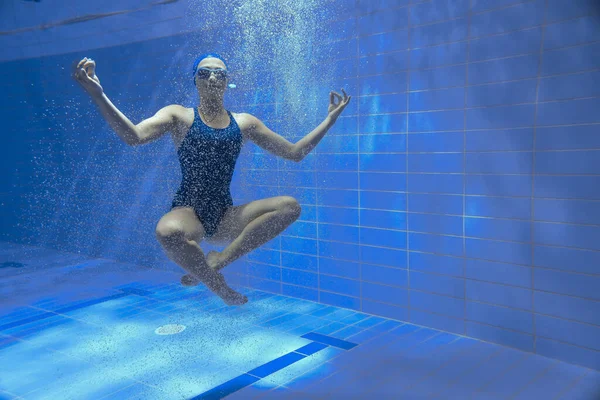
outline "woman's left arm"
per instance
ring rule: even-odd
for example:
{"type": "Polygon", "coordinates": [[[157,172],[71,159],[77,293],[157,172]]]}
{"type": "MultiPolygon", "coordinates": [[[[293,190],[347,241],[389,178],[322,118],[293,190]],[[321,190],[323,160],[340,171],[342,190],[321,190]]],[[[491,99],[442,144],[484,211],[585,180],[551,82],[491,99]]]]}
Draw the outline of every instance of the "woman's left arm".
{"type": "Polygon", "coordinates": [[[343,99],[337,92],[330,92],[330,102],[327,117],[317,127],[298,142],[294,144],[272,131],[261,121],[257,118],[247,113],[247,115],[251,120],[248,128],[245,133],[246,137],[248,138],[264,149],[274,154],[293,161],[300,162],[320,141],[335,122],[343,110],[352,98],[342,89],[344,95],[343,99]],[[336,97],[340,102],[335,104],[336,97]]]}

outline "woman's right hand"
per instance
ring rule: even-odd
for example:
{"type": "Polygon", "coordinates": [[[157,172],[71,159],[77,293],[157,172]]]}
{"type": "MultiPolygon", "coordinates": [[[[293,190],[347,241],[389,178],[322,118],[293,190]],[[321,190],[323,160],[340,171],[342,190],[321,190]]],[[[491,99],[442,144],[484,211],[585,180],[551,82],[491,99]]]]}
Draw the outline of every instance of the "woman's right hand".
{"type": "Polygon", "coordinates": [[[73,73],[73,78],[81,85],[83,89],[87,91],[92,97],[97,96],[101,96],[103,93],[103,89],[101,85],[98,77],[95,73],[95,69],[96,65],[95,61],[90,58],[84,57],[75,67],[73,73]]]}

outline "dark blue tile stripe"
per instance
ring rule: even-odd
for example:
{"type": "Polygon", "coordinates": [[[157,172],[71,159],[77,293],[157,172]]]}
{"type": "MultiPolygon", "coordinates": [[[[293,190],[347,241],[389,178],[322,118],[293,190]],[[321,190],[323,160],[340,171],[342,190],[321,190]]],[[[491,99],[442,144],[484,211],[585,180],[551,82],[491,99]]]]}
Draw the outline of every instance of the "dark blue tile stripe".
{"type": "Polygon", "coordinates": [[[65,307],[54,311],[55,313],[60,314],[71,311],[87,307],[93,305],[105,302],[111,300],[120,298],[130,295],[126,293],[122,293],[96,299],[84,302],[70,306],[65,307]]]}
{"type": "Polygon", "coordinates": [[[121,289],[122,293],[82,302],[74,305],[65,307],[55,310],[52,312],[41,312],[40,314],[19,320],[14,321],[0,326],[0,331],[1,331],[41,320],[71,311],[83,308],[115,299],[121,298],[131,294],[142,295],[147,295],[152,293],[150,292],[138,289],[128,288],[130,289],[121,289]]]}
{"type": "Polygon", "coordinates": [[[315,353],[332,345],[347,350],[357,346],[357,344],[323,335],[314,333],[301,336],[308,339],[308,336],[318,338],[321,343],[316,341],[308,344],[292,352],[286,354],[278,358],[237,377],[195,397],[191,400],[207,399],[214,400],[219,400],[241,389],[254,383],[263,378],[315,353]],[[323,343],[326,341],[331,343],[323,343]]]}
{"type": "Polygon", "coordinates": [[[340,348],[346,350],[350,350],[358,345],[344,340],[321,334],[313,332],[301,336],[301,337],[321,343],[340,348]]]}
{"type": "Polygon", "coordinates": [[[254,369],[247,373],[258,377],[263,378],[279,370],[284,368],[289,365],[306,357],[307,356],[294,352],[290,352],[276,359],[254,369]]]}
{"type": "Polygon", "coordinates": [[[0,325],[0,331],[1,331],[12,328],[18,326],[24,325],[28,323],[37,321],[54,316],[56,316],[56,313],[46,312],[44,312],[37,315],[19,320],[14,321],[3,325],[0,325]]]}
{"type": "Polygon", "coordinates": [[[298,353],[306,355],[311,355],[325,348],[329,347],[328,345],[321,343],[313,342],[295,351],[298,353]]]}
{"type": "Polygon", "coordinates": [[[260,380],[261,379],[247,374],[243,374],[208,391],[203,393],[198,396],[192,398],[191,400],[216,400],[221,399],[235,392],[260,380]]]}

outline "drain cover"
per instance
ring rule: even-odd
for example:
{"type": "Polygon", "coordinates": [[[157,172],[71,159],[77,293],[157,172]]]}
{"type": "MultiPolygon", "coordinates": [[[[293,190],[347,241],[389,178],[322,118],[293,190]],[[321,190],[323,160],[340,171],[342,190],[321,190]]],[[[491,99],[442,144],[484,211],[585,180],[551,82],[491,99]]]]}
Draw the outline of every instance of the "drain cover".
{"type": "Polygon", "coordinates": [[[181,332],[187,328],[183,325],[173,324],[168,324],[170,325],[165,325],[160,327],[155,330],[155,333],[159,335],[170,335],[177,334],[181,332]]]}

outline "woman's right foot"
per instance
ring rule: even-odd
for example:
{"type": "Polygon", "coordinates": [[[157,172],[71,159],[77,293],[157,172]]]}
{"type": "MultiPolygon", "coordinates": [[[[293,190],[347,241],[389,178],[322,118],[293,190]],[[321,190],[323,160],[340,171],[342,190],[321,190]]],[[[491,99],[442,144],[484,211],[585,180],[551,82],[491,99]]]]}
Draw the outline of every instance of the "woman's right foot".
{"type": "MultiPolygon", "coordinates": [[[[192,274],[187,274],[182,277],[180,281],[183,286],[189,287],[196,286],[202,282],[192,274]]],[[[216,265],[219,253],[213,250],[209,252],[206,256],[206,261],[208,266],[212,268],[216,265]]]]}
{"type": "MultiPolygon", "coordinates": [[[[213,269],[216,264],[219,253],[215,251],[211,251],[206,255],[207,264],[215,273],[216,281],[208,283],[207,288],[217,295],[229,306],[236,305],[240,305],[244,304],[248,301],[247,297],[235,291],[228,286],[222,273],[213,269]]],[[[193,274],[186,274],[180,279],[183,286],[195,286],[202,282],[193,274]]]]}

